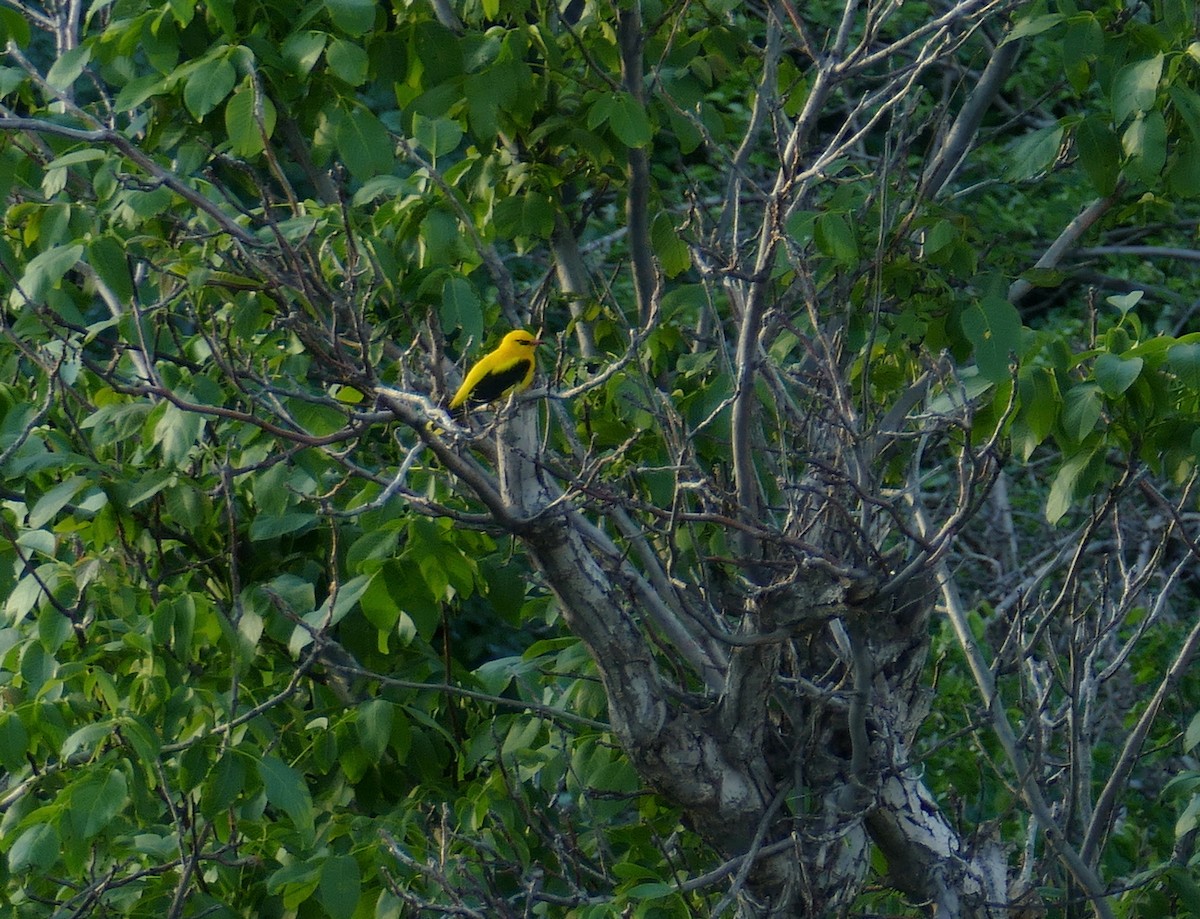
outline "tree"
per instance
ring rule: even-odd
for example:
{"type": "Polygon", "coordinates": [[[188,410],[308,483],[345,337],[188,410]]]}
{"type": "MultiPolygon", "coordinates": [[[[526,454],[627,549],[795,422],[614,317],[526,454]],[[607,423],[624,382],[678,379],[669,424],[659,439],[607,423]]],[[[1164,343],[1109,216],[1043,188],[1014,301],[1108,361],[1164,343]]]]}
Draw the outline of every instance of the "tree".
{"type": "Polygon", "coordinates": [[[0,632],[1,879],[12,914],[322,915],[828,915],[931,910],[940,915],[1162,915],[1196,907],[1195,627],[1191,622],[1199,341],[1188,331],[1200,113],[1192,5],[1084,10],[972,0],[940,6],[483,2],[479,4],[116,3],[0,7],[9,61],[0,74],[0,183],[9,205],[0,256],[7,283],[1,449],[6,625],[0,632]],[[518,325],[554,340],[535,388],[457,422],[440,409],[471,357],[518,325]]]}

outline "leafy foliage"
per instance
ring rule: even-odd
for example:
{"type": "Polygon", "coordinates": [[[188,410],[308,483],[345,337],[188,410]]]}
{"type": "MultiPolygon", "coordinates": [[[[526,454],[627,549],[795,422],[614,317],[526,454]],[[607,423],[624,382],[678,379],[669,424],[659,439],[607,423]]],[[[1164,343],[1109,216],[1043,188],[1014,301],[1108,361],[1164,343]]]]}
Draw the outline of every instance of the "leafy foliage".
{"type": "MultiPolygon", "coordinates": [[[[307,4],[116,0],[81,12],[16,4],[0,8],[8,58],[0,71],[3,321],[0,343],[0,889],[12,915],[400,916],[418,913],[683,916],[762,907],[751,867],[768,834],[856,850],[891,776],[914,773],[906,760],[873,770],[876,799],[816,833],[822,797],[853,782],[802,751],[845,744],[857,666],[830,613],[791,627],[770,697],[769,757],[796,786],[779,785],[752,851],[725,846],[758,826],[705,827],[705,809],[648,773],[646,749],[632,749],[609,668],[538,555],[537,523],[509,516],[505,419],[537,417],[537,461],[617,582],[676,711],[705,716],[719,704],[700,648],[742,659],[783,642],[754,618],[779,594],[760,569],[830,572],[844,619],[858,595],[907,599],[908,579],[940,582],[947,611],[887,662],[917,680],[930,643],[938,702],[918,733],[919,692],[889,730],[918,757],[965,863],[974,832],[996,826],[1013,894],[1059,915],[1197,913],[1194,628],[1194,480],[1200,441],[1200,336],[1193,323],[1195,201],[1200,192],[1200,51],[1190,2],[1128,8],[989,4],[941,8],[643,3],[307,4]],[[453,432],[436,410],[468,356],[532,318],[558,346],[532,396],[453,432]],[[1036,796],[1054,796],[1059,833],[1086,869],[1047,843],[1036,796]],[[672,607],[721,610],[705,630],[670,631],[672,607]],[[990,97],[973,88],[995,59],[1021,68],[990,97]]],[[[808,908],[899,911],[928,894],[898,876],[880,831],[872,864],[829,874],[840,890],[808,908]]]]}

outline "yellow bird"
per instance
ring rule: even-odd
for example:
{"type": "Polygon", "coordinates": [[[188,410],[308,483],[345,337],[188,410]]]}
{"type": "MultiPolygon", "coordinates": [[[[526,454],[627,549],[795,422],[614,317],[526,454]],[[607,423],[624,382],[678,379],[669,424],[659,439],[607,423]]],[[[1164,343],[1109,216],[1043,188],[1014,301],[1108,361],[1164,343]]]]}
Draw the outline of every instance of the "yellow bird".
{"type": "Polygon", "coordinates": [[[541,341],[525,330],[515,330],[508,333],[494,350],[481,358],[472,366],[448,406],[452,414],[460,414],[466,411],[464,404],[483,404],[496,401],[510,391],[522,391],[531,384],[536,369],[535,350],[541,341]]]}

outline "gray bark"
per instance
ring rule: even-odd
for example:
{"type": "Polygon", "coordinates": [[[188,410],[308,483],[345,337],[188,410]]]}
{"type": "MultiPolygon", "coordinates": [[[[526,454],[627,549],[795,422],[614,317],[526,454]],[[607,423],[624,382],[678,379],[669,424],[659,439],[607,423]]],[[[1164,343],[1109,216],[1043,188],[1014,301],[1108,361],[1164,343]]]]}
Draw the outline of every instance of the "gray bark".
{"type": "Polygon", "coordinates": [[[920,687],[932,594],[927,584],[882,597],[868,578],[856,584],[816,566],[796,565],[763,589],[727,591],[721,603],[694,607],[714,631],[727,633],[731,650],[723,660],[714,659],[684,622],[673,623],[682,656],[698,675],[692,686],[678,686],[664,674],[646,630],[670,631],[671,603],[659,598],[653,615],[650,581],[564,493],[540,461],[535,411],[527,404],[508,417],[497,432],[499,497],[538,570],[558,597],[565,621],[590,649],[606,689],[613,728],[644,781],[681,807],[689,823],[726,858],[759,854],[737,894],[743,916],[810,916],[831,914],[853,901],[866,877],[871,842],[884,849],[896,888],[939,905],[939,915],[988,916],[988,903],[1003,902],[1004,871],[991,850],[969,851],[907,762],[907,750],[929,704],[920,687]],[[718,692],[704,686],[703,669],[718,670],[726,681],[718,692]],[[746,628],[748,608],[771,635],[746,628]],[[808,679],[819,672],[837,675],[819,687],[808,679]],[[856,701],[847,686],[864,688],[867,697],[856,701]],[[867,749],[856,749],[855,734],[867,738],[867,749]],[[856,661],[870,671],[858,679],[856,661]]]}

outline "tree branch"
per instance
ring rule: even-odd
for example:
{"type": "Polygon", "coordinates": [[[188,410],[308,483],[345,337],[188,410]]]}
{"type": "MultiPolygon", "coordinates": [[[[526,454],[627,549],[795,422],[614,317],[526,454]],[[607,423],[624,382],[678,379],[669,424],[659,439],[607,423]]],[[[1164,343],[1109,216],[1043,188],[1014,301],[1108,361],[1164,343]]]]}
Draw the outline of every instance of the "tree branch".
{"type": "MultiPolygon", "coordinates": [[[[650,183],[649,162],[645,149],[630,146],[627,157],[626,219],[629,233],[629,246],[640,329],[646,327],[654,310],[653,301],[657,296],[658,274],[651,243],[649,216],[650,204],[650,183]]],[[[640,106],[645,106],[643,72],[641,0],[633,0],[619,11],[617,28],[621,57],[622,86],[640,106]]]]}
{"type": "MultiPolygon", "coordinates": [[[[946,612],[988,712],[994,732],[1014,772],[1023,797],[1032,814],[1041,825],[1047,841],[1088,898],[1098,919],[1115,919],[1103,883],[1094,871],[1064,837],[1019,745],[1003,702],[999,697],[991,670],[973,636],[964,610],[946,564],[943,559],[935,566],[946,612]]],[[[923,531],[929,528],[922,507],[914,505],[914,515],[923,531]]]]}
{"type": "MultiPolygon", "coordinates": [[[[1119,201],[1123,190],[1124,182],[1119,182],[1116,190],[1110,195],[1092,202],[1077,215],[1064,229],[1033,266],[1036,269],[1048,269],[1057,266],[1061,259],[1104,214],[1119,201]]],[[[1034,287],[1033,283],[1024,279],[1018,279],[1011,284],[1008,291],[1008,300],[1014,304],[1026,296],[1034,287]]]]}
{"type": "Polygon", "coordinates": [[[0,130],[53,135],[89,144],[110,146],[132,161],[147,174],[177,194],[218,223],[221,229],[247,247],[257,248],[262,245],[255,236],[237,223],[211,201],[188,186],[175,174],[159,165],[120,133],[109,129],[82,129],[31,118],[7,116],[0,118],[0,130]]]}
{"type": "MultiPolygon", "coordinates": [[[[1101,839],[1108,830],[1120,805],[1119,795],[1124,789],[1144,743],[1163,703],[1187,673],[1193,659],[1200,650],[1200,622],[1196,622],[1162,678],[1158,687],[1130,732],[1097,800],[1080,849],[1080,857],[1090,864],[1099,854],[1101,839]]],[[[1186,544],[1193,564],[1200,558],[1196,543],[1187,533],[1176,511],[1151,484],[1142,481],[1138,486],[1159,507],[1166,507],[1172,523],[1186,544]]]]}
{"type": "Polygon", "coordinates": [[[937,197],[966,156],[983,118],[1003,86],[1018,56],[1020,48],[1020,42],[1009,42],[998,48],[989,60],[970,94],[922,175],[918,191],[919,197],[931,199],[937,197]]]}

